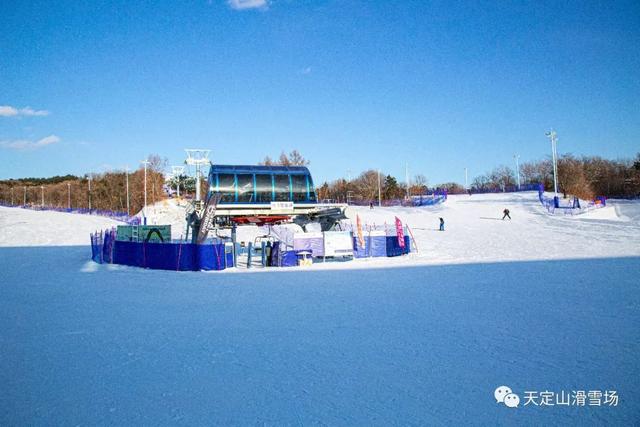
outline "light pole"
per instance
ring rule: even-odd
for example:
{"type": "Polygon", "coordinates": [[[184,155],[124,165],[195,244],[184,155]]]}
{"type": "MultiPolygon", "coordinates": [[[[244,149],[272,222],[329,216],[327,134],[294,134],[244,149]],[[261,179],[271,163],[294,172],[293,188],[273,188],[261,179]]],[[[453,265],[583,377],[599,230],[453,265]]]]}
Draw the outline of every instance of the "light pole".
{"type": "Polygon", "coordinates": [[[69,183],[67,183],[68,189],[68,209],[71,210],[71,184],[69,183]]]}
{"type": "Polygon", "coordinates": [[[468,184],[468,170],[465,166],[464,170],[465,174],[465,189],[467,190],[469,189],[468,184]]]}
{"type": "Polygon", "coordinates": [[[15,188],[11,187],[11,204],[13,207],[14,203],[14,189],[15,188]]]}
{"type": "Polygon", "coordinates": [[[129,189],[129,181],[128,166],[125,166],[125,178],[126,194],[126,198],[127,214],[129,217],[130,213],[130,208],[129,189]]]}
{"type": "Polygon", "coordinates": [[[23,202],[23,206],[27,207],[26,206],[27,192],[27,188],[28,187],[24,186],[24,191],[23,202]]]}
{"type": "Polygon", "coordinates": [[[517,154],[515,154],[514,157],[516,164],[516,170],[517,186],[518,192],[520,189],[520,184],[521,186],[520,179],[519,164],[519,160],[520,156],[517,154]]]}
{"type": "Polygon", "coordinates": [[[144,166],[144,197],[143,216],[146,222],[146,216],[147,196],[147,166],[150,162],[146,160],[141,161],[141,162],[144,166]]]}
{"type": "Polygon", "coordinates": [[[44,208],[44,186],[41,186],[41,207],[44,208]]]}
{"type": "Polygon", "coordinates": [[[558,195],[557,174],[557,134],[553,129],[545,134],[549,138],[551,142],[552,152],[553,169],[554,183],[554,196],[556,199],[558,195]]]}

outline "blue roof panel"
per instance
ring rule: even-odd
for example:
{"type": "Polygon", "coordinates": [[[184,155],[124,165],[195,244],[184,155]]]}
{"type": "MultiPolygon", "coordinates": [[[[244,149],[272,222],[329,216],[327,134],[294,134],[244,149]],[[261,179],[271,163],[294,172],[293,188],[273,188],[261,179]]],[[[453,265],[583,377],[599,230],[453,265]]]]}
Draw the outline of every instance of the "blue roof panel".
{"type": "Polygon", "coordinates": [[[260,173],[269,174],[276,173],[291,174],[310,175],[308,168],[303,166],[273,166],[251,165],[215,165],[211,164],[209,174],[222,173],[260,173]]]}

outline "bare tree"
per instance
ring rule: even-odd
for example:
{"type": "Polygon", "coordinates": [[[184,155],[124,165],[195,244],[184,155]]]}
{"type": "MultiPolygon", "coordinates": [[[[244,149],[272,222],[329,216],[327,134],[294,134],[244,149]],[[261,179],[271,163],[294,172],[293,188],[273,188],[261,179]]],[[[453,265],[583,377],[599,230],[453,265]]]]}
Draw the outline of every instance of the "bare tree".
{"type": "Polygon", "coordinates": [[[277,164],[281,166],[290,166],[291,164],[291,163],[286,153],[283,151],[280,155],[277,164]]]}
{"type": "Polygon", "coordinates": [[[585,199],[589,199],[593,198],[593,193],[585,174],[583,167],[582,162],[570,154],[565,154],[558,159],[558,184],[563,194],[564,199],[569,194],[585,199]]]}
{"type": "Polygon", "coordinates": [[[271,166],[275,164],[274,163],[270,156],[266,156],[263,161],[258,163],[258,164],[267,166],[271,166]]]}
{"type": "Polygon", "coordinates": [[[299,151],[294,149],[287,155],[283,150],[281,153],[277,161],[273,161],[270,156],[266,156],[262,162],[259,162],[260,165],[271,166],[307,166],[310,162],[303,157],[299,151]]]}
{"type": "Polygon", "coordinates": [[[296,166],[305,166],[309,164],[310,162],[303,157],[300,153],[299,151],[294,149],[289,155],[289,161],[291,165],[296,166]]]}
{"type": "Polygon", "coordinates": [[[515,185],[515,176],[514,172],[511,168],[507,166],[502,165],[493,169],[489,176],[492,183],[504,191],[506,187],[510,186],[515,185]]]}
{"type": "Polygon", "coordinates": [[[417,174],[413,179],[411,183],[410,189],[410,193],[414,195],[420,195],[426,193],[428,186],[428,182],[426,177],[421,174],[417,174]]]}
{"type": "Polygon", "coordinates": [[[356,179],[352,181],[353,186],[355,191],[359,197],[365,200],[373,200],[377,198],[378,192],[379,183],[378,178],[378,171],[374,170],[368,170],[361,173],[356,179]]]}

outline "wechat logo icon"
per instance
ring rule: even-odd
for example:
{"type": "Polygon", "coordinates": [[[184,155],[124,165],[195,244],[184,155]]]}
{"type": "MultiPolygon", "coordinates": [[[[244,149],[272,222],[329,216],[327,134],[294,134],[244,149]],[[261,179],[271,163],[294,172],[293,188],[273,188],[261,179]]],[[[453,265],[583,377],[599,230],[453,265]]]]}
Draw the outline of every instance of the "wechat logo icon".
{"type": "Polygon", "coordinates": [[[520,403],[520,399],[518,395],[514,393],[510,387],[506,386],[501,386],[496,388],[494,392],[494,396],[497,402],[498,403],[502,403],[506,406],[510,408],[514,408],[518,407],[520,403]]]}

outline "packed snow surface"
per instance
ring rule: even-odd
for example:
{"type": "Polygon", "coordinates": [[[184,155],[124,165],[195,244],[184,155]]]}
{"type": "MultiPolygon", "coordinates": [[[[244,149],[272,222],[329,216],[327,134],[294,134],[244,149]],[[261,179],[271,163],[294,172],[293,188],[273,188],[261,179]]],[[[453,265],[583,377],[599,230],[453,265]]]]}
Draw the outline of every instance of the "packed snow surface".
{"type": "MultiPolygon", "coordinates": [[[[442,206],[417,208],[350,208],[349,216],[370,224],[393,223],[395,215],[412,228],[419,251],[407,257],[320,264],[307,268],[207,273],[155,271],[89,262],[88,232],[116,225],[112,219],[0,207],[0,425],[154,424],[290,425],[571,424],[634,425],[640,420],[640,203],[612,201],[609,207],[578,216],[548,215],[533,193],[451,197],[442,206]],[[569,392],[583,390],[617,391],[618,406],[525,406],[525,391],[569,392]],[[505,384],[522,400],[518,409],[496,403],[493,390],[505,384]],[[501,220],[503,208],[510,208],[512,220],[501,220]],[[445,219],[446,232],[437,231],[439,216],[445,219]]],[[[172,200],[148,212],[151,221],[174,223],[174,234],[183,227],[180,209],[172,200]]],[[[262,231],[250,226],[242,231],[248,240],[262,231]]]]}

